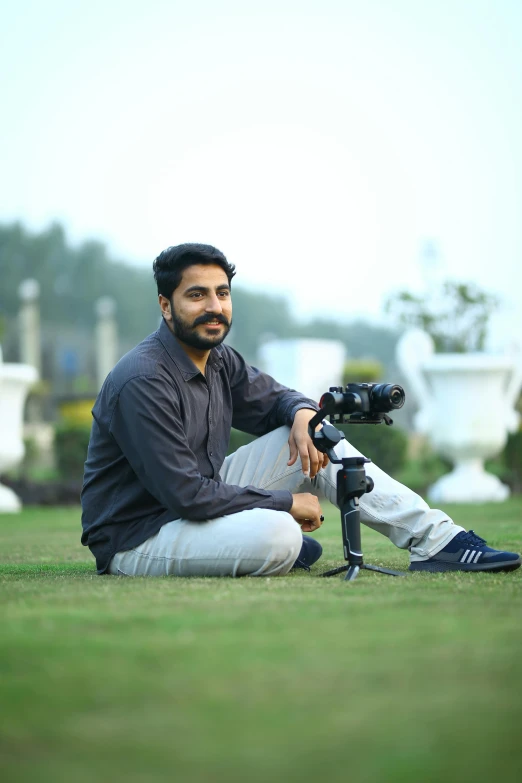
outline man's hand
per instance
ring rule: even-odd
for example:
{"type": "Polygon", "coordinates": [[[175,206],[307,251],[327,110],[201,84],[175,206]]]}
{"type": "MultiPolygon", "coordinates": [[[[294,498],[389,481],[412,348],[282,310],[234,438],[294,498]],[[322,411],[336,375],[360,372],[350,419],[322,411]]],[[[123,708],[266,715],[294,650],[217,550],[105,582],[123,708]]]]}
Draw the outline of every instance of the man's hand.
{"type": "Polygon", "coordinates": [[[299,456],[301,459],[302,469],[304,474],[314,478],[320,469],[328,464],[328,458],[326,454],[318,451],[313,444],[308,432],[308,424],[316,412],[310,409],[301,409],[296,412],[288,441],[290,450],[290,458],[287,464],[289,466],[293,465],[299,456]]]}
{"type": "Polygon", "coordinates": [[[322,525],[323,519],[318,499],[310,493],[293,494],[293,504],[289,512],[299,524],[303,532],[311,532],[317,529],[322,525]]]}

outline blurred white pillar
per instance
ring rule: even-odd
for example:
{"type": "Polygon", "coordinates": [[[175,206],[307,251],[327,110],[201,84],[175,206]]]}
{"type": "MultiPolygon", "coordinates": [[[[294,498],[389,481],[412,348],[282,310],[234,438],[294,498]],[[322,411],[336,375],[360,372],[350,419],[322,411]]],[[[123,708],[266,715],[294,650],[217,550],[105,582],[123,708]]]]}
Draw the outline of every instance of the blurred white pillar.
{"type": "Polygon", "coordinates": [[[26,279],[19,285],[19,295],[21,302],[19,317],[20,360],[22,364],[30,365],[36,369],[39,377],[41,376],[41,345],[40,322],[40,310],[39,306],[40,286],[37,280],[31,279],[26,279]]]}
{"type": "Polygon", "coordinates": [[[116,312],[116,303],[113,297],[100,297],[95,304],[95,312],[97,317],[96,332],[96,358],[97,380],[98,388],[101,388],[106,377],[113,368],[118,360],[118,339],[117,324],[115,316],[116,312]]]}

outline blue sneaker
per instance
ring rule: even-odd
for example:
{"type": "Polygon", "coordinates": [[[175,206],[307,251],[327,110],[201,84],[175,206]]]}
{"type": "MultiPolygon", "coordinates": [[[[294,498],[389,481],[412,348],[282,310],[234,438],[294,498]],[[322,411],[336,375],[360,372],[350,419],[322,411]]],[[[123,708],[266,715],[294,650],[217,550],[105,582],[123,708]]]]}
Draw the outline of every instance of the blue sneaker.
{"type": "Polygon", "coordinates": [[[311,537],[303,535],[303,543],[299,555],[291,569],[300,568],[309,571],[311,566],[322,556],[322,546],[318,541],[311,537]]]}
{"type": "Polygon", "coordinates": [[[439,572],[456,570],[461,571],[506,571],[518,569],[522,563],[519,555],[514,553],[496,550],[486,546],[486,541],[471,530],[467,532],[463,531],[458,534],[439,552],[427,560],[412,562],[409,567],[409,571],[420,571],[439,572]]]}

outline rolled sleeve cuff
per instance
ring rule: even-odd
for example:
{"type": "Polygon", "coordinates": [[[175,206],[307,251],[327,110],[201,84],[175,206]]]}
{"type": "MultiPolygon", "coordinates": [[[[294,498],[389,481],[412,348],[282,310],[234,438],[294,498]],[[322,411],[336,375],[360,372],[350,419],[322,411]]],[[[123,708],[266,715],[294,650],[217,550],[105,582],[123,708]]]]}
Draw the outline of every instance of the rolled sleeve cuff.
{"type": "Polygon", "coordinates": [[[302,402],[295,405],[291,410],[291,417],[292,423],[298,410],[305,409],[316,411],[316,412],[320,410],[319,405],[310,400],[309,402],[302,402]]]}
{"type": "Polygon", "coordinates": [[[275,510],[284,511],[289,512],[293,504],[293,498],[291,493],[287,490],[273,490],[272,493],[274,501],[273,508],[275,510]]]}

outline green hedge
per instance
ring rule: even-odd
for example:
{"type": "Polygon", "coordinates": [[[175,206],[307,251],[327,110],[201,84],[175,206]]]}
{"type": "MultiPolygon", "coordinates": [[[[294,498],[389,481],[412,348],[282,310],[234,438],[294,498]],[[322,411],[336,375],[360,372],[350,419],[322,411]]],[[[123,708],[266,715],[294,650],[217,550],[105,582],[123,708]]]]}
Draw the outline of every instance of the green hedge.
{"type": "MultiPolygon", "coordinates": [[[[344,425],[340,426],[349,442],[386,472],[416,491],[424,494],[428,486],[451,468],[450,464],[433,453],[428,447],[413,460],[407,460],[408,435],[397,426],[389,427],[382,425],[344,425]]],[[[75,425],[61,425],[55,431],[55,449],[57,469],[61,478],[68,480],[82,480],[90,433],[90,427],[75,425]]],[[[509,436],[506,447],[500,456],[486,465],[487,469],[497,473],[501,479],[509,485],[514,493],[522,493],[522,429],[516,433],[509,436]]],[[[232,429],[227,454],[255,440],[254,436],[232,429]]]]}
{"type": "Polygon", "coordinates": [[[362,424],[351,424],[339,425],[339,429],[343,431],[347,440],[363,454],[374,462],[383,470],[390,475],[395,477],[403,470],[406,460],[408,445],[408,436],[404,431],[396,426],[388,426],[383,423],[378,425],[362,424]]]}
{"type": "MultiPolygon", "coordinates": [[[[408,445],[408,438],[406,432],[395,426],[391,427],[381,424],[379,425],[342,425],[338,428],[344,432],[346,438],[349,442],[386,472],[393,476],[397,475],[404,467],[408,445]]],[[[254,440],[254,436],[232,429],[227,454],[232,453],[242,446],[254,440]]]]}
{"type": "Polygon", "coordinates": [[[522,494],[522,429],[514,433],[509,435],[506,445],[502,453],[493,459],[486,462],[486,469],[499,477],[501,481],[507,484],[513,493],[518,494],[522,494]]]}
{"type": "Polygon", "coordinates": [[[504,460],[508,473],[507,479],[510,484],[512,491],[518,493],[522,493],[522,430],[519,431],[509,436],[507,442],[504,452],[504,460]]]}
{"type": "Polygon", "coordinates": [[[79,480],[83,478],[84,464],[86,459],[91,427],[83,425],[59,425],[55,431],[55,455],[57,468],[61,478],[73,480],[79,480]]]}
{"type": "Polygon", "coordinates": [[[251,442],[256,439],[255,436],[245,433],[236,429],[232,429],[231,432],[227,451],[227,455],[231,454],[241,447],[251,442]]]}
{"type": "MultiPolygon", "coordinates": [[[[345,433],[347,439],[359,450],[375,462],[384,470],[394,476],[403,469],[407,447],[407,435],[397,427],[387,427],[383,425],[345,425],[341,427],[345,433]]],[[[62,478],[77,479],[82,478],[91,428],[78,425],[63,425],[56,428],[55,443],[57,470],[62,478]]],[[[227,453],[228,454],[253,441],[255,437],[234,429],[231,432],[227,453]]]]}

